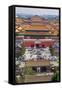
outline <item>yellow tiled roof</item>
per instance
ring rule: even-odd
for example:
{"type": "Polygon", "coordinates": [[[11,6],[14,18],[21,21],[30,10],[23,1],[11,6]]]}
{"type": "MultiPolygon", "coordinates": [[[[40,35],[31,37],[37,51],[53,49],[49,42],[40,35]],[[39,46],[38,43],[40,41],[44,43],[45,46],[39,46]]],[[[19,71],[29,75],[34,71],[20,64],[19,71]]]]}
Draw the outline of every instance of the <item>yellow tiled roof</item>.
{"type": "Polygon", "coordinates": [[[29,60],[31,61],[27,61],[26,60],[25,65],[30,67],[31,66],[50,66],[50,61],[48,60],[40,60],[36,61],[32,60],[33,61],[29,60]]]}

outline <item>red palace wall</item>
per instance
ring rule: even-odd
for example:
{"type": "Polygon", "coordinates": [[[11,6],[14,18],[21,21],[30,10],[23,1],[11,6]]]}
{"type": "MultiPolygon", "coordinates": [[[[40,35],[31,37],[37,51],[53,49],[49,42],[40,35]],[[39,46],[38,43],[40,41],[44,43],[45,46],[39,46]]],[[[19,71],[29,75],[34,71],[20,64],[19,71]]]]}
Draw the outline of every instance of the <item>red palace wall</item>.
{"type": "Polygon", "coordinates": [[[24,41],[23,45],[26,47],[36,46],[36,44],[42,47],[49,47],[53,45],[54,43],[54,41],[45,41],[38,43],[33,42],[35,41],[24,41]]]}

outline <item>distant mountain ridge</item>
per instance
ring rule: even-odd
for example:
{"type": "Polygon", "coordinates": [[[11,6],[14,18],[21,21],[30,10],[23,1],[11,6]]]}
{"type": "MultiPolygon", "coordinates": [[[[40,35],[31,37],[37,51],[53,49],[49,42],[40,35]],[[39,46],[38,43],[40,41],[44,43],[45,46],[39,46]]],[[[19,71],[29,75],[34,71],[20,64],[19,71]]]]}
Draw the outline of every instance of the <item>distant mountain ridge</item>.
{"type": "MultiPolygon", "coordinates": [[[[59,16],[55,15],[41,15],[43,16],[36,15],[42,18],[49,19],[49,20],[54,19],[59,19],[59,16]]],[[[21,18],[26,18],[24,19],[30,18],[34,16],[37,16],[35,15],[28,15],[24,14],[26,15],[22,14],[17,14],[16,17],[21,18]]]]}

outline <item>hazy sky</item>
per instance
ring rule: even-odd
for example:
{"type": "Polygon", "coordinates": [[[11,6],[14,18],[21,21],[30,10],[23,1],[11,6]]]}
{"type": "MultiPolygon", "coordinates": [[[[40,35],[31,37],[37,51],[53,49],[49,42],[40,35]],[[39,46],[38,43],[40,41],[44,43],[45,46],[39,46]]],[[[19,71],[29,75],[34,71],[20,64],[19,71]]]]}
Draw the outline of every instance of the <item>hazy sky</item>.
{"type": "Polygon", "coordinates": [[[59,15],[59,10],[57,9],[45,9],[33,8],[26,8],[20,7],[16,7],[16,16],[18,13],[22,14],[26,15],[24,14],[31,15],[29,14],[34,15],[40,15],[38,16],[45,15],[59,15]]]}

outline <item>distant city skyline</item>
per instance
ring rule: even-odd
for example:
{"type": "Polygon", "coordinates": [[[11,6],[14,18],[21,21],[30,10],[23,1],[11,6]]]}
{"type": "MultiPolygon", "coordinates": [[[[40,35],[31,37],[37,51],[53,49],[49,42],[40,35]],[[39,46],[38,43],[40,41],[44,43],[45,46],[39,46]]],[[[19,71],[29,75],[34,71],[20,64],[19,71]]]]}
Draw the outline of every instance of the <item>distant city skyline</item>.
{"type": "Polygon", "coordinates": [[[17,14],[28,15],[40,15],[38,16],[47,15],[55,15],[59,16],[59,10],[57,9],[47,9],[43,8],[45,9],[41,8],[28,8],[20,7],[16,7],[16,17],[17,15],[17,14]]]}

